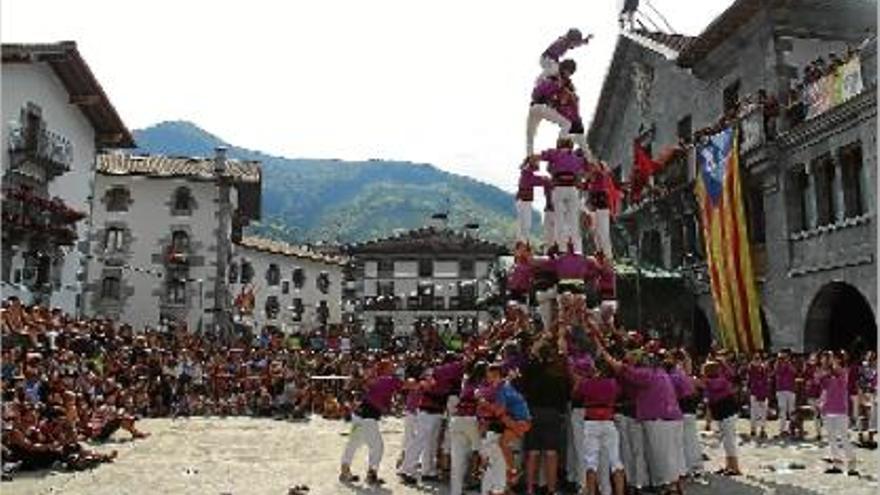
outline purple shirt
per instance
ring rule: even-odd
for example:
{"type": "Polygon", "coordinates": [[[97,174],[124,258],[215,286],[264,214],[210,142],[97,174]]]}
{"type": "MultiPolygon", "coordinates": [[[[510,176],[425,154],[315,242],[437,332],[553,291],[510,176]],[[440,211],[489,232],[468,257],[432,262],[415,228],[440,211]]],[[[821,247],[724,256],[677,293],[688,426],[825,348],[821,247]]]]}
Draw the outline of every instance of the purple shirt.
{"type": "Polygon", "coordinates": [[[391,402],[394,395],[403,385],[403,381],[395,376],[382,376],[374,381],[369,387],[366,393],[365,400],[368,403],[381,413],[384,414],[390,410],[391,402]]]}
{"type": "Polygon", "coordinates": [[[704,394],[710,404],[716,403],[723,399],[727,398],[733,395],[733,387],[731,381],[722,376],[711,378],[706,378],[704,381],[704,394]]]}
{"type": "Polygon", "coordinates": [[[593,258],[588,258],[575,253],[565,253],[554,261],[557,274],[560,280],[569,280],[574,279],[583,280],[588,278],[592,279],[597,272],[598,268],[597,264],[593,258]]]}
{"type": "Polygon", "coordinates": [[[766,366],[762,365],[758,366],[750,365],[748,371],[748,387],[750,395],[754,396],[757,400],[762,401],[768,399],[770,394],[770,377],[766,366]]]}
{"type": "Polygon", "coordinates": [[[609,377],[592,377],[582,380],[577,391],[578,396],[581,397],[585,407],[608,407],[613,408],[621,391],[620,387],[616,379],[609,377]]]}
{"type": "Polygon", "coordinates": [[[524,292],[530,290],[532,279],[532,267],[530,263],[517,263],[514,267],[508,278],[508,288],[515,291],[520,291],[524,292]]]}
{"type": "Polygon", "coordinates": [[[795,392],[795,387],[796,371],[793,365],[789,362],[780,362],[776,364],[775,375],[775,384],[777,392],[782,391],[786,391],[795,392]]]}
{"type": "Polygon", "coordinates": [[[690,397],[696,392],[693,378],[686,373],[680,367],[675,367],[669,374],[671,380],[673,384],[676,393],[676,397],[679,399],[690,397]]]}
{"type": "Polygon", "coordinates": [[[567,174],[576,175],[580,173],[583,168],[584,158],[576,154],[574,150],[566,149],[550,149],[544,151],[540,154],[541,159],[548,162],[548,171],[554,176],[561,174],[567,174]]]}
{"type": "Polygon", "coordinates": [[[534,88],[532,94],[532,104],[538,103],[549,104],[553,98],[557,95],[561,88],[559,81],[555,78],[545,78],[540,80],[534,88]]]}
{"type": "Polygon", "coordinates": [[[847,370],[839,370],[839,372],[832,372],[822,377],[820,382],[825,395],[822,410],[823,415],[840,415],[847,416],[849,404],[848,401],[848,388],[847,386],[848,374],[847,370]]]}
{"type": "Polygon", "coordinates": [[[543,186],[547,179],[544,177],[537,174],[537,170],[528,167],[521,170],[518,186],[518,190],[516,198],[518,200],[531,202],[534,198],[534,187],[543,186]]]}
{"type": "Polygon", "coordinates": [[[464,373],[464,363],[461,361],[456,361],[441,365],[435,368],[433,372],[433,376],[435,383],[432,392],[439,395],[446,394],[454,392],[456,387],[460,384],[464,373]]]}
{"type": "Polygon", "coordinates": [[[456,407],[455,415],[460,416],[476,416],[477,401],[476,392],[478,387],[473,383],[467,382],[462,385],[459,401],[456,407]]]}
{"type": "Polygon", "coordinates": [[[679,407],[674,386],[668,374],[661,368],[636,367],[625,364],[621,376],[624,380],[634,386],[635,398],[635,419],[642,421],[657,420],[681,420],[683,416],[679,407]]]}
{"type": "Polygon", "coordinates": [[[542,54],[542,57],[548,58],[558,62],[561,57],[569,50],[583,44],[583,39],[581,38],[574,40],[569,39],[567,36],[561,36],[555,40],[552,44],[548,46],[542,54]]]}
{"type": "Polygon", "coordinates": [[[405,410],[410,413],[417,413],[419,405],[421,401],[421,391],[417,389],[413,389],[408,392],[405,405],[405,410]]]}

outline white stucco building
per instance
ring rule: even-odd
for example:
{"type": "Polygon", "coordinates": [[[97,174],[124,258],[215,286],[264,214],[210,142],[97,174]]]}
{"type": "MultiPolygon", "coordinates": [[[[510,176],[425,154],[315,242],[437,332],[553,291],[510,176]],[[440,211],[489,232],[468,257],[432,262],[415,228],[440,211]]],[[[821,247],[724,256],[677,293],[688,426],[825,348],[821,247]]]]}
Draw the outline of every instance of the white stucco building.
{"type": "Polygon", "coordinates": [[[343,271],[346,260],[340,257],[327,255],[281,242],[255,237],[245,237],[233,247],[234,256],[229,266],[228,280],[233,296],[252,290],[254,296],[253,312],[249,315],[236,315],[238,319],[256,328],[273,326],[287,333],[306,333],[316,329],[340,324],[342,320],[342,305],[343,271]]]}
{"type": "Polygon", "coordinates": [[[2,289],[4,296],[18,295],[25,303],[38,302],[58,307],[72,314],[78,313],[82,306],[82,283],[85,279],[89,206],[94,182],[96,152],[106,148],[129,148],[135,146],[131,135],[73,42],[48,44],[2,44],[2,164],[3,168],[2,289]]]}
{"type": "Polygon", "coordinates": [[[357,284],[357,301],[364,329],[384,344],[392,337],[410,335],[428,326],[443,330],[457,331],[466,334],[478,331],[481,322],[489,320],[488,312],[479,310],[478,301],[493,292],[492,268],[507,251],[505,247],[444,226],[432,226],[409,231],[393,236],[348,246],[346,252],[354,258],[357,284]]]}
{"type": "Polygon", "coordinates": [[[98,155],[92,233],[90,241],[91,262],[85,295],[87,315],[111,317],[138,327],[159,325],[162,320],[185,322],[190,330],[219,331],[228,330],[231,325],[231,296],[226,280],[227,266],[232,258],[233,242],[240,239],[243,226],[260,215],[261,170],[258,163],[226,160],[225,150],[219,149],[215,158],[183,158],[159,156],[132,156],[115,153],[98,155]]]}

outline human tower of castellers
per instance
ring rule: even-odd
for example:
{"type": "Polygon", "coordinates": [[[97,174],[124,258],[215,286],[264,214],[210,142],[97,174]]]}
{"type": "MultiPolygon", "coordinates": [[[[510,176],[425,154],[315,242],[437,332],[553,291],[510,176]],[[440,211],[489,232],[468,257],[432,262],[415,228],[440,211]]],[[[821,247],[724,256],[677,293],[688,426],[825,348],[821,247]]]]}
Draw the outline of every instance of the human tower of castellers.
{"type": "MultiPolygon", "coordinates": [[[[404,440],[396,471],[404,485],[445,482],[440,473],[448,473],[449,494],[458,495],[467,489],[485,494],[526,493],[682,493],[686,480],[702,476],[704,456],[698,435],[697,412],[705,404],[707,417],[718,422],[726,461],[718,474],[740,476],[736,427],[739,410],[735,357],[718,350],[697,369],[684,349],[664,349],[662,343],[622,329],[615,323],[615,276],[609,229],[608,186],[611,179],[608,167],[594,160],[588,148],[571,77],[577,67],[572,59],[559,60],[569,50],[589,43],[590,37],[573,28],[553,42],[540,56],[541,74],[534,87],[527,122],[527,158],[522,162],[517,201],[519,236],[515,249],[515,263],[507,283],[509,298],[504,317],[466,343],[463,350],[416,364],[404,356],[388,356],[370,370],[361,402],[352,413],[352,429],[341,459],[340,483],[360,482],[350,467],[359,447],[368,446],[367,484],[384,484],[378,473],[384,450],[379,422],[397,400],[405,401],[404,440]],[[543,256],[534,255],[528,241],[534,189],[541,186],[546,197],[543,256]],[[556,147],[536,154],[532,148],[537,127],[544,120],[561,128],[556,147]],[[581,224],[586,224],[596,252],[591,256],[583,252],[581,224]],[[601,303],[589,309],[585,295],[590,289],[601,295],[601,303]],[[541,175],[540,164],[546,163],[547,175],[541,175]]],[[[845,355],[823,353],[809,379],[822,393],[821,413],[829,436],[833,470],[840,472],[844,450],[851,471],[854,457],[847,433],[849,398],[845,355]]],[[[787,432],[794,415],[795,368],[783,357],[772,366],[756,355],[747,371],[754,435],[764,435],[768,397],[773,389],[779,398],[781,430],[787,432]]]]}

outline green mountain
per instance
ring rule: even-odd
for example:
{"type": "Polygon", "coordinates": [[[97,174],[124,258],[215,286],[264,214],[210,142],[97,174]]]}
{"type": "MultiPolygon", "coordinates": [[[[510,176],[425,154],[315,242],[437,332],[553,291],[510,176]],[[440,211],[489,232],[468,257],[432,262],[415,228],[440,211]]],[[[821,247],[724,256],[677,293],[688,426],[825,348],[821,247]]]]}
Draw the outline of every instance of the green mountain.
{"type": "MultiPolygon", "coordinates": [[[[432,165],[388,160],[350,161],[319,159],[291,159],[234,146],[188,122],[171,120],[134,132],[139,153],[163,154],[179,156],[212,156],[216,146],[227,146],[229,157],[261,161],[263,170],[262,220],[249,228],[249,233],[296,243],[324,241],[337,242],[352,242],[390,235],[397,229],[409,229],[424,226],[432,214],[446,210],[448,203],[450,227],[458,228],[473,221],[480,225],[479,236],[508,244],[515,236],[515,215],[513,195],[498,188],[470,178],[442,171],[432,165]]],[[[539,226],[540,222],[536,211],[532,224],[539,226]]]]}

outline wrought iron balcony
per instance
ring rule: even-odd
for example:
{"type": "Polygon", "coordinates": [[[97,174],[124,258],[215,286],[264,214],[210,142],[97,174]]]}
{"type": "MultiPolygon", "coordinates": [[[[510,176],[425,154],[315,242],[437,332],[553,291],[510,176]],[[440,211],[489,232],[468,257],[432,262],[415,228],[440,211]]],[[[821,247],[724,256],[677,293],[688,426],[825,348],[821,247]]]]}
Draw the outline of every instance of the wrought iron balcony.
{"type": "Polygon", "coordinates": [[[11,127],[9,137],[9,150],[14,159],[13,164],[25,161],[34,163],[45,167],[50,178],[65,173],[70,170],[73,162],[74,150],[71,141],[66,137],[42,127],[36,130],[29,129],[17,123],[11,127]]]}

